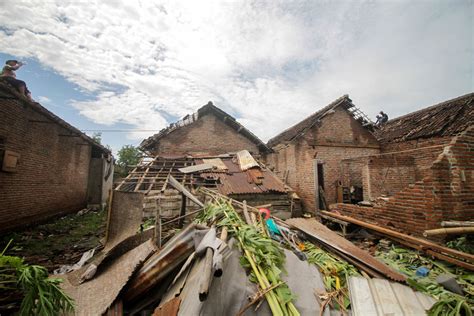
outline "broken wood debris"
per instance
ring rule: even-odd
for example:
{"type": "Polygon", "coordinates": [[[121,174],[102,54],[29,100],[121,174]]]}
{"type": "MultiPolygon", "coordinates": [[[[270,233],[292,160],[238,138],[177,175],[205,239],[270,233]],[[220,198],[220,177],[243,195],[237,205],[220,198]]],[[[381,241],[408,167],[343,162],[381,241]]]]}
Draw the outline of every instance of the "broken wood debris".
{"type": "Polygon", "coordinates": [[[406,277],[390,268],[385,264],[379,261],[367,252],[359,248],[346,239],[342,237],[314,219],[293,218],[293,219],[286,220],[286,223],[293,227],[302,231],[310,237],[336,253],[373,277],[380,277],[384,276],[397,281],[405,281],[406,277]]]}
{"type": "Polygon", "coordinates": [[[323,214],[361,226],[385,235],[395,239],[401,243],[408,246],[425,252],[438,258],[461,266],[474,272],[474,255],[466,253],[439,245],[433,242],[408,235],[375,225],[346,216],[331,212],[322,211],[323,214]]]}

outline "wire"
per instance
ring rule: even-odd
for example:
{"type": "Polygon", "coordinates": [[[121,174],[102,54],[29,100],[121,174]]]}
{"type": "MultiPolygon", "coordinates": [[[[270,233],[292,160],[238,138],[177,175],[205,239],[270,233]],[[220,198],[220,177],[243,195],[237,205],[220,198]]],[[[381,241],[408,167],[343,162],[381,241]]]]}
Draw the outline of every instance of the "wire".
{"type": "Polygon", "coordinates": [[[82,132],[159,132],[159,130],[148,130],[130,129],[126,129],[118,130],[120,129],[114,130],[109,130],[91,129],[81,129],[82,132]]]}

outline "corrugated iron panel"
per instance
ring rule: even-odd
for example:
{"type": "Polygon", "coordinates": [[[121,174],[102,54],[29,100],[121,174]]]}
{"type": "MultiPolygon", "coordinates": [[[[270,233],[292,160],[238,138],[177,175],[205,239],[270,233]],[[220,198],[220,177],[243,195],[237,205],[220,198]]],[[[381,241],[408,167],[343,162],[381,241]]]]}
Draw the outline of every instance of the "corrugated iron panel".
{"type": "Polygon", "coordinates": [[[265,170],[260,170],[259,176],[262,184],[255,184],[248,172],[227,173],[209,172],[201,173],[201,177],[220,180],[217,186],[219,192],[226,195],[231,194],[255,194],[277,192],[282,193],[286,193],[287,191],[283,183],[272,172],[265,170]]]}
{"type": "Polygon", "coordinates": [[[254,167],[259,167],[259,165],[257,162],[247,150],[243,150],[236,153],[236,156],[241,170],[244,171],[254,167]]]}
{"type": "Polygon", "coordinates": [[[433,298],[422,293],[413,291],[410,287],[397,283],[381,279],[369,279],[362,277],[350,277],[348,283],[353,316],[378,315],[392,315],[396,316],[411,315],[426,315],[426,311],[437,301],[433,298]]]}

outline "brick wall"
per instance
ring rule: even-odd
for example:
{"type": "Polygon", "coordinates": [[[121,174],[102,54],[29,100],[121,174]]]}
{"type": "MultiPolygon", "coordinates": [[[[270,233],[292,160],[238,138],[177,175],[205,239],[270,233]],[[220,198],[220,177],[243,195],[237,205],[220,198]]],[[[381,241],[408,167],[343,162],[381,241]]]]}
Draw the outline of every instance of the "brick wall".
{"type": "Polygon", "coordinates": [[[315,192],[315,162],[323,165],[325,196],[328,203],[334,203],[336,199],[336,182],[343,178],[342,160],[349,158],[379,153],[378,141],[358,122],[343,109],[337,108],[333,113],[326,116],[310,130],[290,144],[280,144],[274,148],[275,153],[266,156],[266,163],[277,171],[281,177],[288,171],[288,183],[298,194],[302,200],[304,209],[308,211],[315,211],[317,196],[315,192]]]}
{"type": "Polygon", "coordinates": [[[86,205],[87,195],[87,183],[91,150],[90,145],[80,138],[60,135],[71,135],[69,131],[15,99],[0,98],[0,139],[3,139],[5,149],[21,154],[16,172],[11,173],[0,171],[0,231],[27,224],[36,222],[52,215],[78,210],[86,205]]]}
{"type": "Polygon", "coordinates": [[[255,154],[259,153],[257,146],[247,138],[232,128],[227,125],[215,116],[211,114],[206,114],[193,123],[182,127],[175,130],[160,139],[153,153],[167,157],[189,155],[215,155],[230,152],[234,152],[245,149],[255,154]]]}
{"type": "Polygon", "coordinates": [[[344,214],[381,225],[394,228],[398,230],[416,235],[422,235],[423,231],[427,229],[437,228],[442,220],[472,220],[474,216],[474,126],[472,126],[462,134],[453,138],[449,144],[444,148],[430,167],[425,169],[425,177],[397,193],[387,201],[379,204],[374,207],[363,207],[346,204],[333,204],[330,209],[335,209],[344,214]]]}

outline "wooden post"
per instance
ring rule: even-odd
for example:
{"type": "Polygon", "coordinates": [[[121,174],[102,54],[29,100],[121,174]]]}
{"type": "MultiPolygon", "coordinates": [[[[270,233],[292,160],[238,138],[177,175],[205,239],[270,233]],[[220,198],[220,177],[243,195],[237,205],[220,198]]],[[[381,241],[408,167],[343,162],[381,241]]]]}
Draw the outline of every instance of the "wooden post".
{"type": "Polygon", "coordinates": [[[184,216],[186,213],[186,197],[184,193],[181,194],[182,199],[181,206],[180,215],[182,218],[180,219],[178,224],[181,229],[184,225],[184,217],[181,216],[184,216]]]}
{"type": "Polygon", "coordinates": [[[162,227],[161,222],[161,198],[160,196],[157,200],[157,206],[155,220],[155,234],[154,239],[155,237],[155,244],[159,247],[157,248],[161,248],[161,231],[162,227]]]}
{"type": "Polygon", "coordinates": [[[202,276],[199,288],[199,300],[202,302],[206,300],[208,295],[210,284],[211,286],[213,275],[212,271],[213,261],[213,256],[214,252],[212,248],[208,247],[206,250],[206,253],[204,259],[204,265],[202,273],[203,273],[202,276]]]}
{"type": "Polygon", "coordinates": [[[245,199],[243,202],[243,211],[245,220],[248,225],[252,225],[253,224],[251,219],[247,208],[247,203],[245,199]]]}

